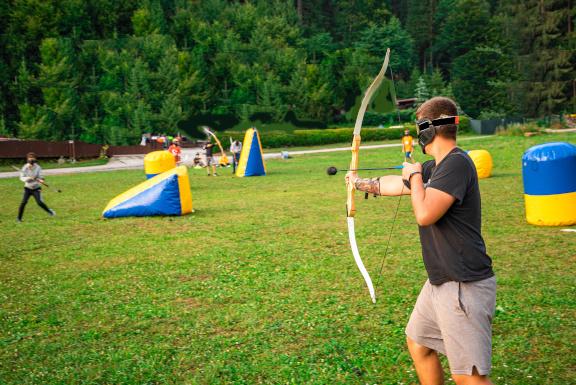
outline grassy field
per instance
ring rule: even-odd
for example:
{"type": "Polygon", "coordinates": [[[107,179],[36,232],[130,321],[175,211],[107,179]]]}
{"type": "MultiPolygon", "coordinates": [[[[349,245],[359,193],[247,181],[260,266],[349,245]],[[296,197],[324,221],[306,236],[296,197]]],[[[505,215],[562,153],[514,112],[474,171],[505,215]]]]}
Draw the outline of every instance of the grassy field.
{"type": "MultiPolygon", "coordinates": [[[[0,180],[0,384],[414,384],[417,379],[404,343],[404,328],[425,276],[417,233],[408,197],[403,197],[382,275],[378,275],[398,198],[363,199],[357,194],[356,230],[360,253],[376,285],[378,303],[373,305],[350,252],[346,224],[344,175],[326,176],[326,166],[346,167],[351,154],[338,152],[267,162],[269,176],[257,178],[232,178],[228,169],[219,177],[206,177],[203,170],[190,170],[195,213],[184,217],[100,219],[101,210],[111,198],[144,179],[143,171],[125,171],[52,177],[47,180],[64,192],[44,192],[45,201],[57,211],[57,217],[49,217],[30,201],[22,225],[15,222],[22,186],[17,179],[0,180]]],[[[520,158],[524,150],[539,142],[565,140],[576,144],[576,134],[531,137],[496,137],[476,142],[466,142],[467,149],[488,148],[495,161],[494,177],[480,181],[483,203],[483,231],[499,283],[494,332],[493,380],[498,384],[575,384],[574,342],[576,338],[576,235],[554,228],[529,226],[525,222],[520,158]]],[[[402,160],[399,148],[361,151],[361,167],[396,165],[402,160]]]]}

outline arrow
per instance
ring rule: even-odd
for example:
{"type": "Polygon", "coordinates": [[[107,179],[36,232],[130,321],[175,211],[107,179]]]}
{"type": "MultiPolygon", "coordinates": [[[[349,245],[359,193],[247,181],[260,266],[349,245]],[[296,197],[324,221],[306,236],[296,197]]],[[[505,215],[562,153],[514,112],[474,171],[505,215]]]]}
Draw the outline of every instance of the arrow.
{"type": "Polygon", "coordinates": [[[403,169],[403,168],[404,167],[401,165],[392,167],[374,168],[366,168],[346,169],[337,169],[336,167],[332,166],[327,168],[327,174],[330,175],[334,175],[339,171],[362,171],[383,170],[394,170],[403,169]]]}

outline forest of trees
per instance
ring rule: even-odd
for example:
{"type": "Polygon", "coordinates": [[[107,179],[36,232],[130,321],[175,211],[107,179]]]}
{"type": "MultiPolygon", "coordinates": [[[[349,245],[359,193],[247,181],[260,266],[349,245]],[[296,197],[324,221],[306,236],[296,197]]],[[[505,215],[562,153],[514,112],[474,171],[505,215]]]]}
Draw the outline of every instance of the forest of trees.
{"type": "Polygon", "coordinates": [[[377,72],[388,46],[392,49],[391,65],[397,96],[424,99],[435,94],[455,97],[464,112],[475,119],[508,116],[538,117],[576,111],[574,0],[257,0],[251,1],[191,0],[0,0],[0,135],[49,140],[76,139],[94,143],[135,144],[143,132],[176,133],[186,121],[198,116],[233,116],[239,121],[247,121],[254,113],[266,113],[281,122],[289,112],[298,119],[330,123],[342,118],[341,112],[349,109],[363,88],[377,72]]]}

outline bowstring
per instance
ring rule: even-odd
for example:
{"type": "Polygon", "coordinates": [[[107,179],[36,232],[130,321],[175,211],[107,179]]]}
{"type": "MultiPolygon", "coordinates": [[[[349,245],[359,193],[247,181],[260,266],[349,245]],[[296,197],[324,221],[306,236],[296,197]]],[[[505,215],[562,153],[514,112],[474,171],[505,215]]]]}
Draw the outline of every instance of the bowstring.
{"type": "MultiPolygon", "coordinates": [[[[399,198],[397,203],[393,220],[389,233],[388,238],[385,249],[385,253],[379,270],[375,287],[378,287],[379,282],[387,256],[391,239],[395,225],[404,190],[404,185],[403,183],[399,198]]],[[[392,88],[395,100],[397,101],[395,86],[393,74],[392,66],[390,62],[389,67],[391,75],[392,84],[392,88]]],[[[398,106],[396,108],[398,120],[399,123],[402,123],[400,114],[398,106]]]]}

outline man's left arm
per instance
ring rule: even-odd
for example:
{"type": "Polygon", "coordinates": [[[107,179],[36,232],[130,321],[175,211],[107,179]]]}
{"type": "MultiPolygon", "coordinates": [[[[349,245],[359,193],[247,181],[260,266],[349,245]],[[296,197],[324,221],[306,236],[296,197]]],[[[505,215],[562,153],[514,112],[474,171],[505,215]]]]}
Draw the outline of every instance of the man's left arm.
{"type": "Polygon", "coordinates": [[[412,164],[405,161],[403,171],[403,179],[409,181],[411,193],[411,198],[413,209],[417,223],[421,226],[428,226],[435,223],[445,214],[455,201],[455,198],[450,194],[434,188],[425,188],[422,175],[422,167],[420,163],[412,164]]]}

